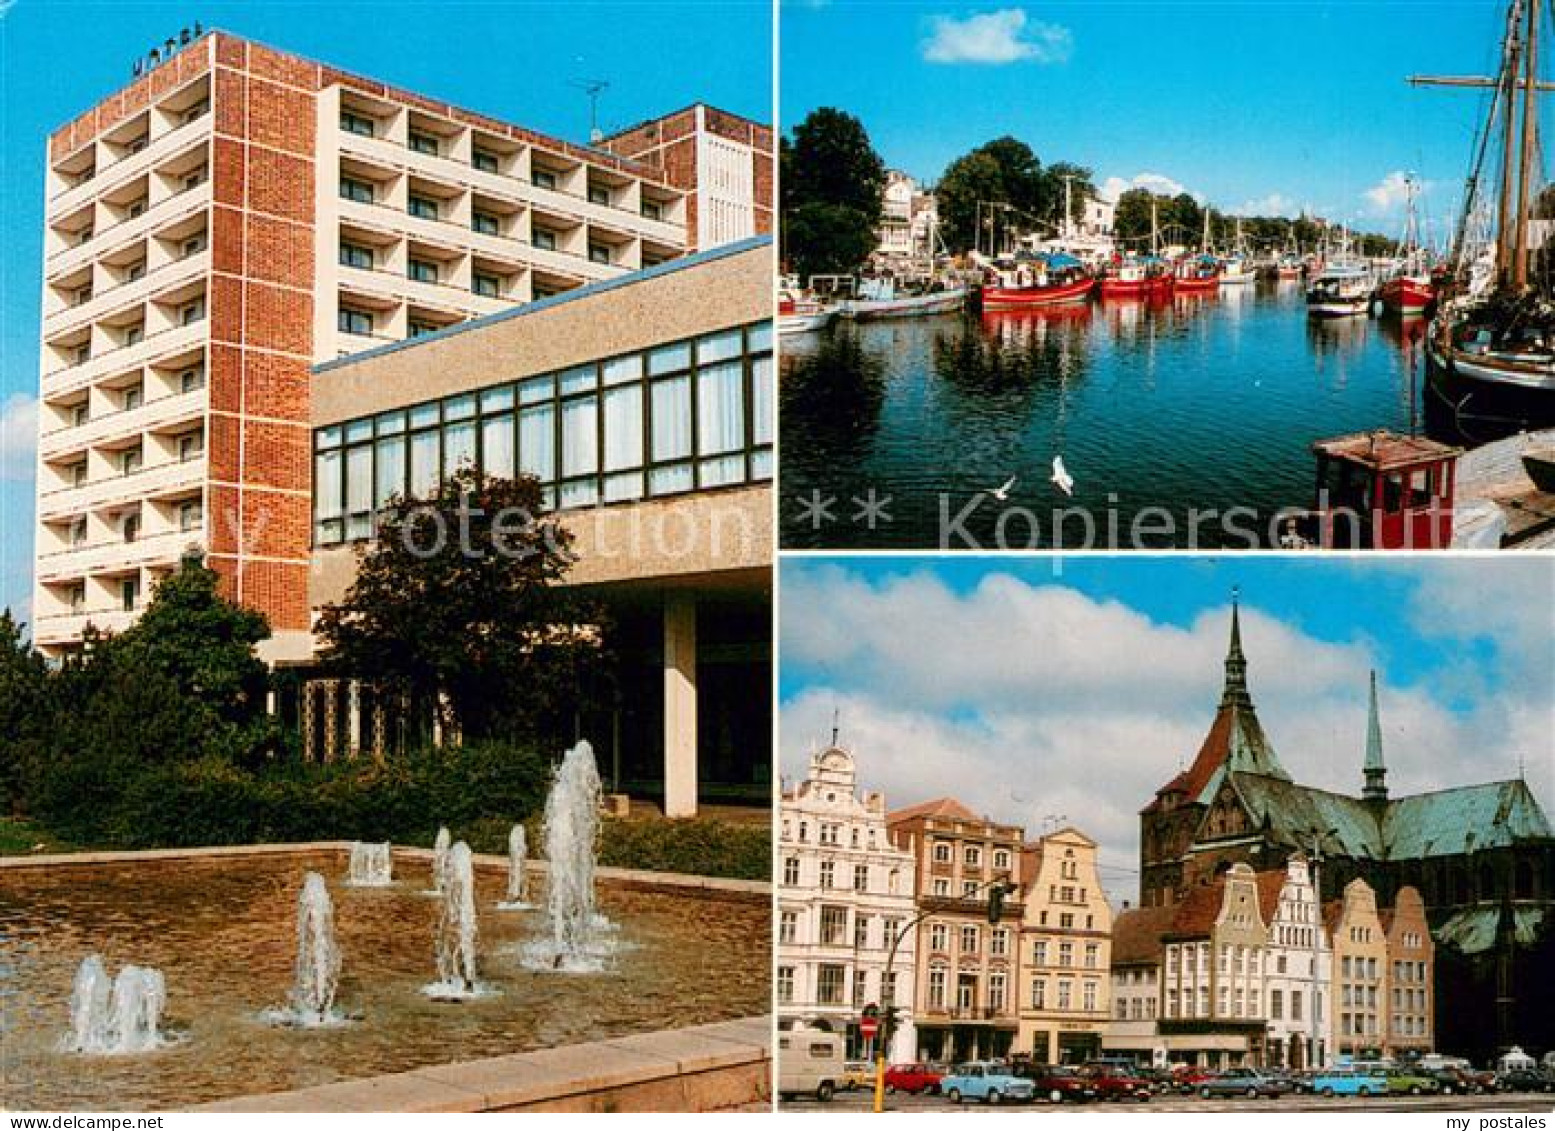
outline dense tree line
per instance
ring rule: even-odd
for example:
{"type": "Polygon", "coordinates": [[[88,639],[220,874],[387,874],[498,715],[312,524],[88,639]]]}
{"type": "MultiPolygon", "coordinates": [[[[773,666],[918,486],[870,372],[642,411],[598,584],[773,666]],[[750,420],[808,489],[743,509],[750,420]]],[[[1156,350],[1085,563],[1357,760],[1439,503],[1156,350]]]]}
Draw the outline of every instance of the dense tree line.
{"type": "MultiPolygon", "coordinates": [[[[1182,245],[1196,248],[1203,244],[1206,208],[1187,193],[1170,196],[1136,188],[1125,191],[1118,199],[1113,231],[1118,242],[1135,250],[1148,250],[1152,238],[1152,210],[1161,246],[1182,245]]],[[[1299,250],[1302,255],[1321,250],[1326,241],[1338,245],[1340,229],[1304,215],[1294,220],[1281,217],[1240,217],[1242,249],[1256,254],[1299,250]]],[[[1209,247],[1214,251],[1228,252],[1237,245],[1238,216],[1209,208],[1209,247]]],[[[1349,235],[1356,253],[1369,256],[1383,256],[1395,253],[1398,241],[1382,235],[1353,232],[1349,235]]]]}

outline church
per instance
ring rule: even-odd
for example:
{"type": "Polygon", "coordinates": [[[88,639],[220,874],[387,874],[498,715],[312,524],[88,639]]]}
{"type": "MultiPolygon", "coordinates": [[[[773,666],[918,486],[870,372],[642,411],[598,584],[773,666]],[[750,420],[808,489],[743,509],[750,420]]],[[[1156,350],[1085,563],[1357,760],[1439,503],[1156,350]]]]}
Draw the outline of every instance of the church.
{"type": "Polygon", "coordinates": [[[1555,1049],[1555,981],[1547,977],[1555,958],[1555,833],[1527,784],[1519,779],[1450,788],[1411,796],[1390,796],[1374,674],[1367,734],[1358,747],[1361,789],[1358,797],[1297,784],[1282,763],[1257,716],[1248,685],[1238,609],[1234,602],[1223,694],[1210,728],[1192,764],[1163,785],[1140,814],[1141,906],[1167,907],[1240,862],[1260,872],[1281,868],[1298,851],[1316,866],[1323,900],[1337,900],[1351,880],[1363,878],[1386,904],[1405,885],[1421,892],[1436,948],[1437,1050],[1484,1061],[1513,1044],[1543,1051],[1555,1049]]]}

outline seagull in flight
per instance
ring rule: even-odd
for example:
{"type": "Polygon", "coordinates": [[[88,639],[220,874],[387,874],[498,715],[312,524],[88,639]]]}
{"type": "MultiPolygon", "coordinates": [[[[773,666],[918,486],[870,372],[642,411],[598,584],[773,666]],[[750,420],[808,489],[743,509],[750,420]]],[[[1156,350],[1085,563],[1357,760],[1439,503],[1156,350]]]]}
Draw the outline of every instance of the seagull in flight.
{"type": "Polygon", "coordinates": [[[1001,486],[987,491],[987,493],[999,502],[1003,502],[1007,501],[1011,490],[1018,480],[1018,476],[1012,476],[1001,486]]]}
{"type": "Polygon", "coordinates": [[[1066,469],[1061,456],[1054,456],[1052,467],[1051,482],[1067,495],[1072,496],[1075,480],[1066,469]]]}

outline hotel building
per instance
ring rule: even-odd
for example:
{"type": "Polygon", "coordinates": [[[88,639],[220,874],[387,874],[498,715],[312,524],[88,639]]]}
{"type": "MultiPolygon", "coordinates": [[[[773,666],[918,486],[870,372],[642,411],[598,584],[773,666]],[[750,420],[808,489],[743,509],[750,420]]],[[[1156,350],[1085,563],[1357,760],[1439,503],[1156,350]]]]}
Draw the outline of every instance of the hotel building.
{"type": "Polygon", "coordinates": [[[880,792],[859,792],[854,756],[834,741],[827,749],[812,753],[806,779],[782,796],[780,807],[778,934],[776,988],[780,1026],[802,1025],[846,1034],[852,1054],[863,1057],[871,1050],[856,1029],[861,1010],[868,1005],[898,1008],[896,1039],[888,1054],[893,1061],[910,1060],[916,1055],[914,1032],[915,915],[913,855],[893,844],[887,830],[885,800],[880,792]]]}
{"type": "Polygon", "coordinates": [[[53,658],[79,646],[86,624],[113,631],[131,624],[158,581],[190,550],[204,555],[233,597],[266,614],[274,631],[267,659],[302,659],[309,654],[314,367],[630,275],[770,228],[771,128],[701,106],[660,121],[694,156],[671,163],[625,134],[596,148],[577,145],[220,32],[199,35],[51,136],[47,145],[34,608],[36,644],[53,658]]]}

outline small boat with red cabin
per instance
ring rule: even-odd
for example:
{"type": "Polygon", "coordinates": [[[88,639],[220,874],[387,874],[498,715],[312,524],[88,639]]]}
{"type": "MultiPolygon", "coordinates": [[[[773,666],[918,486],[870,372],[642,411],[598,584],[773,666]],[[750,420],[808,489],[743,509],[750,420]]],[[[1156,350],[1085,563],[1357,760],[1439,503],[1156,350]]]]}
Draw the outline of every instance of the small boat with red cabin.
{"type": "Polygon", "coordinates": [[[984,285],[981,294],[983,311],[1015,310],[1085,303],[1096,288],[1096,280],[1088,273],[1080,260],[1064,254],[1051,254],[1018,263],[1014,269],[997,272],[995,283],[984,285]]]}
{"type": "Polygon", "coordinates": [[[1424,314],[1435,302],[1436,293],[1432,278],[1429,274],[1400,274],[1386,280],[1381,285],[1378,293],[1385,311],[1391,314],[1404,316],[1424,314]]]}
{"type": "Polygon", "coordinates": [[[1207,254],[1182,259],[1175,268],[1173,283],[1174,293],[1217,293],[1221,283],[1221,263],[1214,257],[1207,254]]]}
{"type": "Polygon", "coordinates": [[[1172,287],[1172,277],[1163,259],[1153,256],[1142,258],[1130,258],[1111,264],[1105,269],[1098,282],[1098,293],[1102,299],[1143,298],[1170,294],[1172,287]]]}

